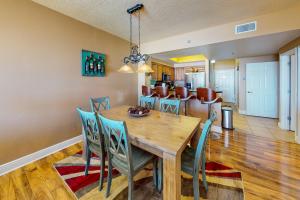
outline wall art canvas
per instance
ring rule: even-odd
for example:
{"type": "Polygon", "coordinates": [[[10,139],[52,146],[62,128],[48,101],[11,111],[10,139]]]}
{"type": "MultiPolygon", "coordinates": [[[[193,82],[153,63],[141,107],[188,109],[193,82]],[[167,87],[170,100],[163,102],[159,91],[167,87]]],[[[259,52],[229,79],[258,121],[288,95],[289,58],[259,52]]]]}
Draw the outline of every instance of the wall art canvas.
{"type": "Polygon", "coordinates": [[[82,71],[82,76],[101,77],[105,76],[105,55],[100,53],[90,51],[86,50],[82,50],[82,68],[81,73],[82,71]]]}

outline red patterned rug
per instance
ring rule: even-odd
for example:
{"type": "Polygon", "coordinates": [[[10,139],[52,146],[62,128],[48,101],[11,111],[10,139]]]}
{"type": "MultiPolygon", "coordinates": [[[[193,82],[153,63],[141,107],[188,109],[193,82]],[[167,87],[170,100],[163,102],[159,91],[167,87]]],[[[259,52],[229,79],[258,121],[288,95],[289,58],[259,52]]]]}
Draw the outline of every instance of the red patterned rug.
{"type": "MultiPolygon", "coordinates": [[[[106,178],[104,181],[104,187],[101,193],[98,189],[100,166],[99,165],[99,159],[94,154],[92,157],[88,176],[84,176],[85,162],[82,158],[82,153],[79,152],[74,155],[66,158],[54,164],[56,170],[67,186],[77,199],[105,199],[106,183],[106,178]]],[[[207,180],[209,189],[210,190],[206,193],[202,184],[200,187],[200,195],[201,199],[242,200],[244,199],[243,184],[242,177],[240,172],[220,163],[212,162],[207,162],[206,167],[207,180]]],[[[152,183],[152,166],[150,165],[135,176],[135,186],[134,195],[135,199],[161,199],[162,195],[155,190],[152,183]]],[[[111,192],[109,199],[127,199],[127,178],[114,169],[113,172],[113,178],[111,192]]],[[[182,199],[191,200],[193,199],[193,194],[192,177],[182,172],[182,199]]],[[[107,170],[105,170],[105,178],[107,174],[107,170]]],[[[199,177],[201,184],[201,173],[199,177]]]]}

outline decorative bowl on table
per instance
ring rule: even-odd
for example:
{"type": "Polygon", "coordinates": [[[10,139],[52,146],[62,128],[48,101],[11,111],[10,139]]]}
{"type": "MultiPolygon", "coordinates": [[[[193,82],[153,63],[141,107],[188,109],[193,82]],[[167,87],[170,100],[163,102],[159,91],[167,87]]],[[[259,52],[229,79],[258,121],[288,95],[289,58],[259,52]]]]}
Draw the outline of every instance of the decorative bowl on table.
{"type": "Polygon", "coordinates": [[[133,106],[135,107],[130,107],[128,110],[129,115],[133,117],[140,117],[147,116],[150,112],[150,110],[148,108],[140,106],[133,106]]]}

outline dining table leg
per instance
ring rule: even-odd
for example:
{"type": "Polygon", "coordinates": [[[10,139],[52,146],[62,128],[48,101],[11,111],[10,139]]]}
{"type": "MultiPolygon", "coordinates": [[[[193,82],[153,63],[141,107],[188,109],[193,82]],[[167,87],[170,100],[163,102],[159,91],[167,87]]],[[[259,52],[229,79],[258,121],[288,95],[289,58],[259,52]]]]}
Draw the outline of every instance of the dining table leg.
{"type": "Polygon", "coordinates": [[[180,154],[174,155],[164,152],[163,155],[163,200],[179,200],[181,196],[181,156],[180,154]]]}

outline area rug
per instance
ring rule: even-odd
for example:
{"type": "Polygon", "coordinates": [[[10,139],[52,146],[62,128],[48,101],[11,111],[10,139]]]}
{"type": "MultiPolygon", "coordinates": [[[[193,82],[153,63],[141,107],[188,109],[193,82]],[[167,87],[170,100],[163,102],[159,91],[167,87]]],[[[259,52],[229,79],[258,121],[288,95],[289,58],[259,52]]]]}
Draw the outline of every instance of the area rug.
{"type": "MultiPolygon", "coordinates": [[[[106,184],[106,178],[104,181],[104,187],[102,191],[98,190],[100,166],[99,165],[99,159],[94,155],[92,156],[91,163],[89,170],[89,175],[84,176],[85,162],[82,156],[82,152],[79,152],[74,155],[66,158],[54,164],[54,167],[64,182],[66,186],[74,196],[76,198],[82,200],[88,199],[90,200],[95,199],[99,200],[103,199],[111,199],[118,200],[127,199],[127,178],[119,173],[115,168],[113,171],[113,178],[110,197],[109,198],[105,198],[106,184]]],[[[201,173],[199,174],[200,186],[200,199],[223,200],[244,200],[243,184],[241,172],[231,168],[223,164],[214,162],[207,162],[206,167],[207,180],[209,189],[206,194],[204,187],[201,184],[201,173]]],[[[135,179],[134,199],[138,200],[141,199],[152,199],[150,200],[162,199],[162,194],[156,191],[153,186],[152,177],[152,167],[151,164],[135,176],[134,181],[135,179]]],[[[182,172],[182,192],[181,199],[186,200],[193,200],[193,192],[192,177],[189,175],[182,172]]],[[[107,175],[107,168],[105,171],[105,178],[107,175]]]]}

